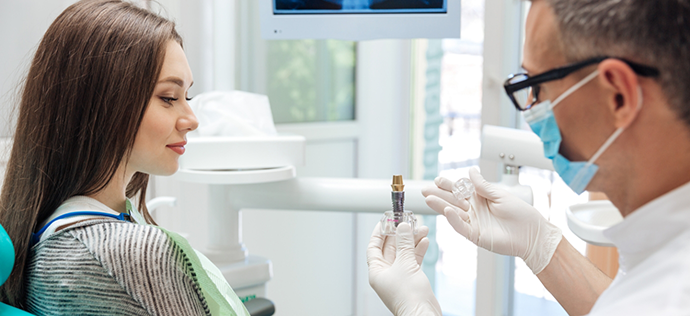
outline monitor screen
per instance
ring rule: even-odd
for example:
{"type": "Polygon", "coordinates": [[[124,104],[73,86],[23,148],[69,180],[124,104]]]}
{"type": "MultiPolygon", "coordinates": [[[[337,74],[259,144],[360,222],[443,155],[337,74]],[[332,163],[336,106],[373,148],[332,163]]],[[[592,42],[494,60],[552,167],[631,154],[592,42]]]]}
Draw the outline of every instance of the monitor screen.
{"type": "Polygon", "coordinates": [[[447,13],[447,0],[273,0],[274,4],[274,14],[375,14],[396,13],[400,14],[409,13],[447,13]]]}

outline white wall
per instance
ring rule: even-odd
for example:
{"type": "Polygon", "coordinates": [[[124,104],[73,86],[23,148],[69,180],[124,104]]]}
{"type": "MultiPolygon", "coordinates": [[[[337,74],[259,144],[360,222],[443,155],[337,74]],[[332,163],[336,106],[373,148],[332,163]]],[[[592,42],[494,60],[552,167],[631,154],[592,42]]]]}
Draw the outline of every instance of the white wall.
{"type": "Polygon", "coordinates": [[[0,0],[0,51],[0,137],[9,136],[14,132],[14,124],[18,113],[16,109],[19,99],[18,94],[21,83],[26,74],[36,48],[40,40],[52,21],[67,7],[76,1],[72,0],[27,0],[23,1],[7,0],[0,0]]]}

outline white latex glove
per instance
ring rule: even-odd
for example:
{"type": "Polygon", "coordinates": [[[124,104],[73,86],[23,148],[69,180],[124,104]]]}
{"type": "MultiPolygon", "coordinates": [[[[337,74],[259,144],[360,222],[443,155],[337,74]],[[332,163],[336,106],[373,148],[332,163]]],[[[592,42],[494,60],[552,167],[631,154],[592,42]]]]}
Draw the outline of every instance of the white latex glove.
{"type": "Polygon", "coordinates": [[[426,187],[422,191],[428,205],[437,212],[446,216],[447,220],[456,231],[477,245],[490,251],[504,255],[516,256],[522,258],[534,274],[538,274],[548,265],[562,237],[562,233],[560,229],[546,220],[535,208],[503,189],[486,181],[474,167],[469,173],[471,182],[474,184],[476,192],[469,200],[458,200],[452,193],[452,181],[441,177],[436,178],[435,183],[437,187],[426,187]]]}
{"type": "Polygon", "coordinates": [[[401,223],[397,228],[396,236],[382,236],[379,222],[374,229],[367,251],[367,261],[369,269],[369,283],[391,312],[396,316],[416,316],[421,315],[438,316],[442,315],[440,306],[435,297],[429,281],[420,266],[429,244],[427,226],[419,227],[417,234],[413,234],[410,227],[407,223],[401,223]]]}

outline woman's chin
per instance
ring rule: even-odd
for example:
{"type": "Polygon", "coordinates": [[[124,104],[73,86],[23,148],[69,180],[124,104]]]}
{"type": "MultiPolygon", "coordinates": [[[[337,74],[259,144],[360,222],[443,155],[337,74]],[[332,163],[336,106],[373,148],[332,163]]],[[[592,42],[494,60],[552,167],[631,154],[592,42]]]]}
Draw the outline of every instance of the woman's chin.
{"type": "Polygon", "coordinates": [[[175,170],[170,172],[166,172],[166,173],[159,175],[162,176],[170,176],[174,175],[177,171],[177,169],[175,170]]]}
{"type": "Polygon", "coordinates": [[[163,168],[159,168],[154,172],[150,172],[149,174],[157,176],[170,176],[174,174],[178,171],[180,165],[176,164],[173,166],[169,166],[171,167],[165,166],[160,166],[163,168]]]}

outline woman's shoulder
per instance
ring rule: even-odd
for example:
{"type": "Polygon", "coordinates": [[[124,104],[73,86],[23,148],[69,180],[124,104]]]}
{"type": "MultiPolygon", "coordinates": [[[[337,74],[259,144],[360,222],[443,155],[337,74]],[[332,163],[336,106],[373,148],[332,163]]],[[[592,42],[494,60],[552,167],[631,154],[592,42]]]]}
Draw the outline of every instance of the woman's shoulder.
{"type": "Polygon", "coordinates": [[[85,243],[86,247],[98,247],[104,245],[101,243],[92,243],[91,241],[97,241],[109,240],[108,244],[112,246],[115,242],[137,242],[140,244],[153,242],[158,243],[170,244],[172,243],[164,232],[155,226],[149,225],[142,225],[130,222],[113,219],[94,219],[77,223],[57,233],[63,233],[72,236],[85,243]]]}
{"type": "Polygon", "coordinates": [[[174,242],[160,229],[155,226],[147,225],[141,225],[130,222],[105,218],[91,219],[76,223],[57,232],[35,245],[32,249],[35,251],[44,248],[51,248],[70,240],[77,242],[76,246],[82,246],[94,251],[106,247],[114,247],[119,248],[119,245],[124,244],[132,246],[132,242],[138,246],[152,245],[157,248],[169,246],[173,246],[174,242]]]}
{"type": "Polygon", "coordinates": [[[57,245],[66,242],[71,243],[73,247],[84,247],[99,261],[106,267],[115,262],[129,262],[133,264],[144,261],[150,266],[155,263],[161,263],[161,259],[168,259],[182,263],[180,249],[166,233],[155,226],[147,225],[141,225],[129,222],[109,219],[95,219],[78,223],[55,234],[44,241],[36,245],[37,247],[44,243],[47,248],[58,246],[62,248],[64,245],[57,245]],[[150,258],[158,258],[155,262],[151,262],[150,258]]]}
{"type": "MultiPolygon", "coordinates": [[[[154,226],[136,224],[128,222],[106,219],[100,219],[81,222],[58,232],[33,247],[29,268],[29,275],[39,276],[50,273],[50,277],[63,283],[69,277],[83,276],[83,280],[71,284],[80,283],[93,292],[95,286],[107,288],[106,284],[114,284],[147,310],[159,308],[167,309],[173,306],[162,307],[156,302],[163,297],[175,297],[175,302],[185,306],[174,306],[180,310],[193,311],[189,314],[200,315],[207,314],[208,309],[194,272],[185,254],[166,233],[154,226]],[[103,278],[94,283],[94,275],[101,275],[103,278]],[[74,274],[74,270],[85,272],[74,274]],[[64,274],[54,273],[63,270],[64,274]]],[[[34,280],[38,287],[48,280],[34,280]]]]}

